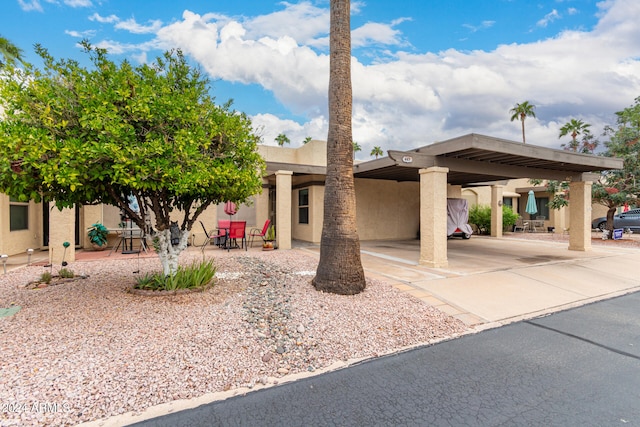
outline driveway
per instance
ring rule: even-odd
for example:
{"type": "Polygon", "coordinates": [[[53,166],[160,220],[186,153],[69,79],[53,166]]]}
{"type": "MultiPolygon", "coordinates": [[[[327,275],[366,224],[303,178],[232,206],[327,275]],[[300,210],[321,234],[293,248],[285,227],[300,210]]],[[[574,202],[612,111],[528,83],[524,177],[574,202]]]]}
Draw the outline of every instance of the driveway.
{"type": "Polygon", "coordinates": [[[568,242],[511,238],[498,239],[474,235],[470,240],[452,239],[448,241],[448,268],[435,269],[418,265],[420,244],[417,240],[401,241],[373,241],[361,242],[363,264],[368,275],[381,277],[402,289],[471,325],[495,326],[556,311],[623,294],[640,289],[635,266],[640,264],[640,248],[617,245],[594,245],[591,251],[568,251],[568,242]]]}

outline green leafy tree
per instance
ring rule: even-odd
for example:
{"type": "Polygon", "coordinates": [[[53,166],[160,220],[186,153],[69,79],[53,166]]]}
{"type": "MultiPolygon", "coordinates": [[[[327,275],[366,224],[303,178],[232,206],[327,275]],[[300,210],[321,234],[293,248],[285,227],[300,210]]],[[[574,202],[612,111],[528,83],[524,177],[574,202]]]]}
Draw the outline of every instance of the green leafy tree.
{"type": "Polygon", "coordinates": [[[7,64],[13,64],[17,61],[23,63],[22,54],[22,50],[15,45],[5,37],[0,36],[0,68],[2,68],[7,64]]]}
{"type": "Polygon", "coordinates": [[[371,151],[370,155],[373,156],[375,156],[376,159],[384,154],[382,150],[379,146],[375,146],[371,151]]]}
{"type": "Polygon", "coordinates": [[[325,184],[323,227],[321,237],[320,257],[316,275],[312,282],[315,288],[320,291],[349,295],[357,294],[365,289],[366,283],[360,255],[360,245],[356,227],[356,209],[355,186],[353,174],[351,55],[350,0],[330,0],[330,65],[329,88],[329,126],[327,142],[327,172],[325,184]]]}
{"type": "Polygon", "coordinates": [[[56,60],[42,47],[36,45],[36,51],[44,61],[44,70],[24,71],[9,66],[6,71],[9,77],[0,81],[0,93],[6,116],[0,123],[0,190],[23,201],[29,200],[53,202],[60,208],[81,204],[105,203],[119,207],[143,230],[147,219],[155,220],[154,241],[166,275],[176,273],[179,253],[186,248],[189,232],[200,214],[211,205],[229,200],[239,204],[260,191],[264,162],[256,151],[258,140],[246,115],[230,110],[230,103],[218,107],[209,93],[209,82],[198,70],[190,67],[180,51],[166,53],[153,63],[134,67],[126,61],[118,65],[109,59],[106,50],[92,47],[83,41],[84,51],[90,57],[92,68],[86,68],[71,60],[56,60]],[[172,242],[171,216],[178,220],[178,241],[172,242]],[[136,212],[130,206],[130,198],[135,199],[139,208],[136,212]]]}
{"type": "MultiPolygon", "coordinates": [[[[640,174],[640,97],[637,97],[634,105],[616,113],[617,119],[617,128],[606,126],[605,131],[605,136],[609,136],[609,140],[604,143],[606,150],[602,155],[610,157],[618,157],[624,160],[623,169],[606,171],[602,173],[600,179],[592,185],[592,201],[607,207],[607,230],[613,230],[613,218],[617,209],[627,203],[636,206],[640,205],[638,198],[640,194],[640,182],[637,178],[640,174]]],[[[555,194],[549,204],[549,208],[558,209],[569,204],[569,183],[564,181],[549,181],[545,184],[548,191],[555,194]]],[[[534,185],[542,185],[542,180],[531,180],[534,185]]]]}
{"type": "Polygon", "coordinates": [[[285,143],[290,144],[290,139],[284,133],[280,133],[275,139],[276,143],[277,141],[278,146],[284,146],[285,143]]]}
{"type": "Polygon", "coordinates": [[[308,136],[303,140],[303,144],[305,144],[309,143],[312,139],[310,136],[308,136]]]}
{"type": "Polygon", "coordinates": [[[510,121],[513,121],[517,119],[521,120],[522,130],[523,143],[526,143],[525,138],[525,121],[526,117],[536,117],[535,112],[535,105],[530,104],[528,100],[521,103],[517,103],[510,111],[511,115],[510,121]]]}
{"type": "MultiPolygon", "coordinates": [[[[559,138],[569,135],[572,137],[571,142],[567,144],[562,144],[562,148],[569,151],[577,152],[580,147],[580,143],[577,138],[579,134],[585,137],[584,141],[588,141],[588,137],[590,134],[589,128],[591,125],[580,120],[572,119],[570,121],[560,128],[559,138]]],[[[587,152],[592,152],[594,149],[588,150],[591,146],[587,147],[582,146],[581,152],[585,152],[585,148],[587,148],[587,152]]]]}
{"type": "Polygon", "coordinates": [[[594,201],[607,207],[607,230],[613,230],[613,218],[617,208],[627,203],[638,206],[640,194],[640,144],[640,97],[636,97],[634,105],[616,113],[617,119],[617,128],[605,127],[605,135],[609,136],[609,140],[605,142],[606,151],[604,155],[624,159],[623,169],[604,172],[600,180],[594,184],[592,197],[594,201]]]}

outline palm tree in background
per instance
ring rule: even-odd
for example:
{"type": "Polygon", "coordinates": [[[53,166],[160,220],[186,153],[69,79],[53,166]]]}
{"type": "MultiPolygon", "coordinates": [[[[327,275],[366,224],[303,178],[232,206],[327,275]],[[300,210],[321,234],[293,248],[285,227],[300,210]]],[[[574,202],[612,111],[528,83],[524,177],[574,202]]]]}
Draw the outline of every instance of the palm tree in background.
{"type": "Polygon", "coordinates": [[[0,68],[3,68],[7,64],[14,63],[17,61],[23,63],[22,54],[22,50],[15,45],[6,38],[0,35],[0,68]]]}
{"type": "Polygon", "coordinates": [[[308,136],[303,140],[303,144],[306,144],[312,140],[313,139],[309,136],[308,136]]]}
{"type": "Polygon", "coordinates": [[[354,142],[356,141],[352,142],[353,148],[353,158],[355,159],[356,152],[358,152],[362,151],[362,149],[358,142],[354,142]]]}
{"type": "Polygon", "coordinates": [[[320,257],[316,275],[312,282],[314,287],[320,291],[349,295],[357,294],[365,289],[366,283],[360,255],[360,245],[356,227],[356,209],[355,186],[353,174],[352,114],[351,53],[350,0],[330,0],[330,65],[329,88],[329,127],[327,141],[327,171],[325,184],[323,224],[321,239],[320,257]]]}
{"type": "Polygon", "coordinates": [[[525,126],[524,124],[526,117],[531,117],[536,118],[534,110],[535,109],[535,105],[530,104],[527,100],[522,103],[516,104],[510,111],[512,115],[510,120],[513,121],[517,119],[521,120],[522,126],[522,134],[523,144],[526,143],[525,138],[525,126]]]}
{"type": "Polygon", "coordinates": [[[290,144],[290,139],[284,133],[280,133],[275,139],[278,145],[282,147],[286,143],[290,144]]]}
{"type": "Polygon", "coordinates": [[[379,146],[375,146],[372,150],[370,154],[371,156],[375,156],[376,159],[380,156],[384,155],[382,150],[379,146]]]}
{"type": "Polygon", "coordinates": [[[579,143],[577,139],[577,135],[582,135],[587,138],[590,134],[589,128],[591,125],[582,121],[582,120],[571,119],[570,121],[560,128],[559,139],[570,134],[573,140],[568,144],[562,144],[562,148],[572,151],[577,152],[578,150],[579,143]]]}

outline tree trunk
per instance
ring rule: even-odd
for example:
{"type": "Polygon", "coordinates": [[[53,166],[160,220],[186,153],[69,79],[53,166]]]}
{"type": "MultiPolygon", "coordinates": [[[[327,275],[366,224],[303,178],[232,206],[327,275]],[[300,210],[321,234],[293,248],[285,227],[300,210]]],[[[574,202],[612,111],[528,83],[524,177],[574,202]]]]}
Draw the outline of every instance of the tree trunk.
{"type": "Polygon", "coordinates": [[[527,143],[526,142],[525,137],[525,125],[524,123],[525,119],[524,115],[521,116],[522,132],[523,144],[527,143]]]}
{"type": "Polygon", "coordinates": [[[606,229],[610,231],[610,236],[612,237],[613,235],[614,223],[614,217],[617,209],[614,205],[614,207],[609,207],[606,217],[607,218],[606,229]]]}
{"type": "Polygon", "coordinates": [[[185,230],[180,230],[180,239],[179,244],[175,246],[171,245],[171,233],[170,229],[166,229],[159,232],[153,237],[157,239],[157,252],[163,268],[163,274],[166,276],[173,275],[177,272],[179,259],[179,255],[187,246],[189,234],[189,231],[185,230]]]}
{"type": "Polygon", "coordinates": [[[346,295],[356,294],[364,290],[366,283],[360,256],[360,246],[356,228],[356,216],[355,187],[353,173],[351,60],[350,7],[350,2],[346,0],[331,0],[329,108],[329,128],[327,142],[327,171],[324,200],[324,215],[319,264],[313,284],[317,290],[346,295]]]}

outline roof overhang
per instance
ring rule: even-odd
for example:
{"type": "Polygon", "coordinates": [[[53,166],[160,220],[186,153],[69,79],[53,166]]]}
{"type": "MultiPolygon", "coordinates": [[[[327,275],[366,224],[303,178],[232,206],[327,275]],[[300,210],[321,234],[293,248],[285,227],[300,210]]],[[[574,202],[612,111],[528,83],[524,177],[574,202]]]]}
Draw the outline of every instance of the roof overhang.
{"type": "Polygon", "coordinates": [[[354,166],[354,177],[359,178],[383,179],[401,181],[419,181],[419,169],[437,166],[449,168],[448,183],[455,185],[468,185],[474,183],[519,178],[529,178],[578,181],[596,181],[599,171],[623,168],[623,159],[577,153],[525,144],[476,134],[470,134],[464,136],[433,144],[409,151],[388,151],[389,157],[382,158],[359,164],[354,166]]]}

